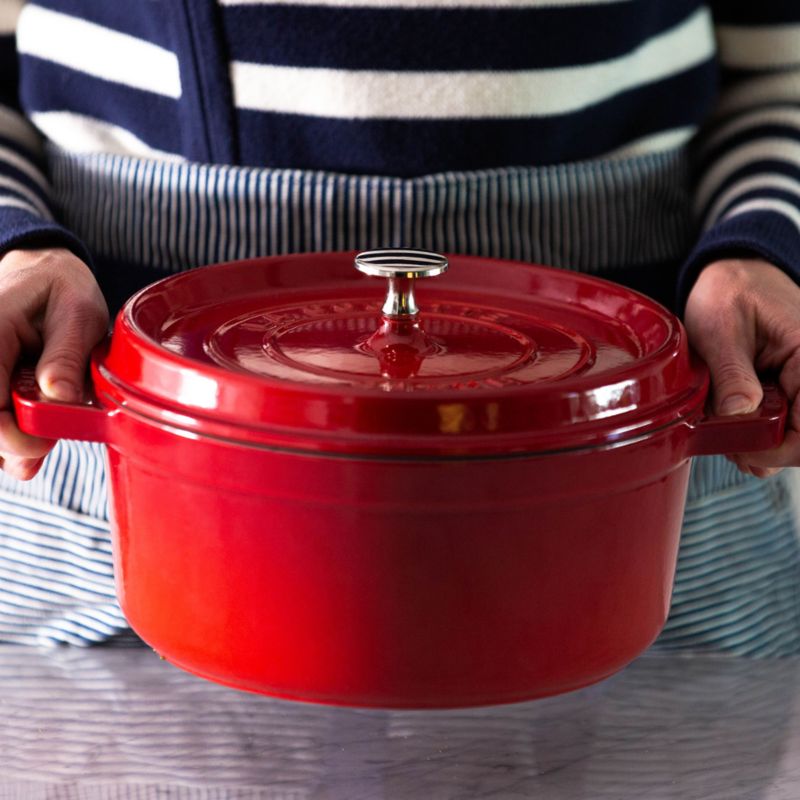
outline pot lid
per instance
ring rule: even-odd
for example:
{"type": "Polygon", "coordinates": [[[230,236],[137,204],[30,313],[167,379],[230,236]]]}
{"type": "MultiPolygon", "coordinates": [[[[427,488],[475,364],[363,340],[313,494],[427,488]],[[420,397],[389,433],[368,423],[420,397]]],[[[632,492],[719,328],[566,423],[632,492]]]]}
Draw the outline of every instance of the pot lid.
{"type": "Polygon", "coordinates": [[[677,419],[702,402],[708,385],[705,371],[691,363],[684,330],[677,319],[654,301],[616,284],[563,270],[488,258],[438,255],[412,249],[363,252],[307,254],[256,259],[198,269],[156,282],[129,300],[117,320],[111,347],[98,369],[116,401],[173,425],[237,441],[336,452],[458,455],[549,451],[602,444],[640,435],[677,419]]]}

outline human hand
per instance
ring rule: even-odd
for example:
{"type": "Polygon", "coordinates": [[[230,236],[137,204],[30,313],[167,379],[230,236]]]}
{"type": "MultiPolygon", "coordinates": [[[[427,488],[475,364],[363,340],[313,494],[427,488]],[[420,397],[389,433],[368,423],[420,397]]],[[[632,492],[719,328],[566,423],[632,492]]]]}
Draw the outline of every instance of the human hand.
{"type": "Polygon", "coordinates": [[[711,374],[714,413],[721,415],[747,413],[755,410],[762,400],[762,391],[756,372],[770,371],[776,373],[789,401],[789,414],[784,442],[780,447],[758,453],[736,454],[729,456],[742,471],[760,477],[767,477],[787,466],[800,466],[800,288],[780,269],[760,259],[736,259],[715,262],[704,268],[690,293],[685,310],[685,323],[690,343],[707,364],[711,374]]]}
{"type": "Polygon", "coordinates": [[[86,366],[91,349],[106,334],[109,317],[105,301],[89,268],[67,249],[43,249],[39,250],[13,250],[0,257],[0,469],[21,480],[28,480],[35,475],[54,442],[23,434],[16,425],[11,409],[10,378],[21,353],[42,351],[36,370],[37,381],[43,393],[52,399],[65,402],[76,402],[81,398],[86,366]]]}

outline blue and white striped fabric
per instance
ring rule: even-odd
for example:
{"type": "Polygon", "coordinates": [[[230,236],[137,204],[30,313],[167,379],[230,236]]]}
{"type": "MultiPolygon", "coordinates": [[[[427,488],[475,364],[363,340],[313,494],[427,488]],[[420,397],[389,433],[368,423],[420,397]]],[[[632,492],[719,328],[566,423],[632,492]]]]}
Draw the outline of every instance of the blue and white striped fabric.
{"type": "Polygon", "coordinates": [[[47,137],[68,149],[90,146],[93,132],[104,150],[118,139],[119,152],[259,166],[338,170],[350,173],[409,176],[453,169],[570,162],[632,146],[656,149],[658,142],[641,142],[654,135],[675,145],[688,139],[708,112],[714,90],[714,31],[708,4],[699,0],[617,0],[563,4],[540,1],[360,0],[356,2],[193,2],[191,21],[179,4],[111,4],[97,0],[37,0],[24,8],[17,31],[23,108],[47,137]],[[197,93],[225,118],[208,121],[211,142],[186,145],[185,116],[197,93]],[[593,136],[575,136],[585,124],[593,126],[593,136]],[[219,135],[228,126],[238,133],[227,141],[219,135]],[[192,54],[206,63],[189,65],[192,54]],[[200,84],[213,80],[213,93],[200,84]]]}
{"type": "MultiPolygon", "coordinates": [[[[0,253],[12,247],[66,246],[95,263],[99,280],[114,306],[135,288],[172,271],[230,258],[299,251],[404,245],[521,258],[616,278],[669,302],[677,282],[683,294],[700,266],[733,248],[759,254],[800,277],[800,11],[797,0],[319,0],[193,0],[189,2],[110,3],[103,0],[0,0],[0,253]]],[[[761,654],[796,651],[798,549],[780,480],[757,485],[720,460],[700,460],[695,468],[672,617],[662,642],[670,647],[709,647],[761,654]]],[[[94,446],[62,442],[38,478],[24,487],[0,475],[0,558],[0,641],[91,643],[121,636],[125,625],[113,598],[101,454],[94,446]]]]}
{"type": "Polygon", "coordinates": [[[76,155],[50,148],[49,166],[65,224],[82,237],[103,270],[104,263],[149,265],[153,280],[173,270],[260,254],[408,246],[526,260],[616,277],[632,277],[632,266],[654,285],[660,268],[674,283],[674,266],[691,243],[687,163],[682,149],[627,158],[536,168],[515,168],[443,173],[407,179],[313,171],[257,169],[144,160],[115,155],[76,155]]]}
{"type": "Polygon", "coordinates": [[[89,257],[68,229],[51,223],[47,188],[36,169],[36,139],[20,110],[53,142],[71,153],[110,153],[168,160],[409,178],[448,172],[566,164],[601,158],[658,153],[685,146],[698,133],[693,211],[704,233],[685,265],[680,297],[705,262],[733,249],[755,252],[800,277],[800,8],[795,0],[439,0],[194,0],[190,3],[108,3],[103,0],[0,0],[0,116],[0,247],[58,241],[89,257]]]}
{"type": "Polygon", "coordinates": [[[787,478],[784,474],[762,482],[745,476],[723,457],[695,458],[689,488],[670,615],[657,646],[667,649],[717,650],[745,656],[784,656],[800,653],[800,548],[787,478]]]}
{"type": "MultiPolygon", "coordinates": [[[[75,155],[52,150],[49,169],[61,215],[96,255],[101,283],[145,283],[196,263],[300,250],[386,246],[398,243],[447,251],[465,250],[580,265],[586,272],[614,274],[614,254],[622,251],[631,263],[647,264],[674,259],[689,234],[685,166],[680,152],[558,168],[452,173],[431,179],[380,179],[329,174],[159,163],[119,156],[75,155]],[[642,190],[636,224],[626,224],[626,211],[636,186],[642,190]],[[659,214],[646,200],[651,190],[673,212],[659,214]]],[[[800,554],[787,493],[780,478],[763,482],[744,477],[725,459],[698,459],[693,472],[672,615],[660,644],[665,647],[727,650],[744,654],[777,655],[800,652],[800,554]]],[[[0,475],[0,560],[21,565],[7,570],[0,584],[0,641],[89,643],[119,636],[125,625],[114,603],[100,449],[96,446],[62,442],[39,477],[24,485],[0,475]]]]}
{"type": "Polygon", "coordinates": [[[63,643],[84,645],[121,637],[127,639],[127,624],[118,606],[114,595],[104,459],[101,445],[60,441],[35,480],[27,483],[18,482],[0,473],[0,641],[45,646],[63,643]]]}

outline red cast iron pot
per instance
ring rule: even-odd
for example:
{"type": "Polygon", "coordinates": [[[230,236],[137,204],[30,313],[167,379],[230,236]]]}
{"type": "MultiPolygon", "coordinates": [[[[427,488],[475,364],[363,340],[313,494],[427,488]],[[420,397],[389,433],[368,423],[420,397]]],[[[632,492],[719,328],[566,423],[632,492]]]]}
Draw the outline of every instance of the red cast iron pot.
{"type": "Polygon", "coordinates": [[[452,256],[450,270],[419,289],[421,312],[415,313],[412,278],[444,271],[441,257],[416,251],[380,251],[358,257],[363,273],[353,269],[353,254],[310,254],[245,261],[191,271],[154,284],[133,297],[119,315],[111,341],[93,354],[91,399],[79,406],[44,401],[29,372],[17,379],[15,404],[19,425],[32,435],[106,442],[110,471],[115,569],[120,603],[135,631],[176,666],[232,686],[290,698],[362,706],[437,707],[500,703],[556,694],[598,681],[630,662],[656,638],[668,612],[691,456],[770,448],[784,435],[785,399],[768,387],[761,410],[746,417],[715,419],[704,416],[709,384],[706,368],[691,357],[681,322],[656,303],[618,285],[564,271],[492,259],[452,256]],[[389,276],[391,291],[383,307],[385,288],[373,275],[389,276]]]}

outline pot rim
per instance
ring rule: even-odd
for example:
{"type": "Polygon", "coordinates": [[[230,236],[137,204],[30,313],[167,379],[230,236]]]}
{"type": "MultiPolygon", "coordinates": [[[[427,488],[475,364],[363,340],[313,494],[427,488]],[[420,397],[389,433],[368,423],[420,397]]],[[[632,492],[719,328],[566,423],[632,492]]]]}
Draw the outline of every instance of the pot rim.
{"type": "Polygon", "coordinates": [[[100,405],[110,414],[128,414],[139,421],[176,434],[211,440],[226,445],[309,456],[366,460],[451,461],[525,459],[618,448],[640,443],[680,425],[687,430],[701,420],[708,388],[707,373],[700,367],[697,374],[705,380],[700,389],[687,392],[680,402],[662,409],[657,419],[644,413],[634,419],[626,415],[623,423],[612,429],[606,419],[586,429],[584,440],[567,447],[549,446],[546,441],[538,445],[533,439],[522,440],[515,434],[495,435],[466,434],[451,436],[448,448],[423,436],[366,435],[351,431],[325,431],[258,427],[202,415],[193,410],[154,401],[118,383],[100,359],[93,362],[94,395],[100,405]]]}

